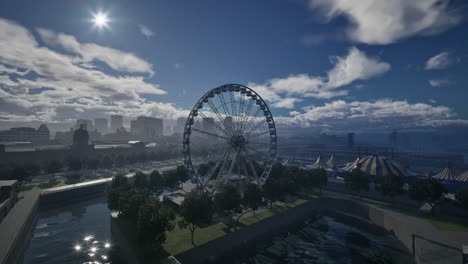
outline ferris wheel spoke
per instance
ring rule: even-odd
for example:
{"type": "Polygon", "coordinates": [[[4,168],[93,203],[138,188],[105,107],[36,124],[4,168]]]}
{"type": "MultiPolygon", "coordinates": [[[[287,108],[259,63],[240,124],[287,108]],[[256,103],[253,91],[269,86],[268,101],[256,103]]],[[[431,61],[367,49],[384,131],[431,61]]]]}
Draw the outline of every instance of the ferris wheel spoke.
{"type": "Polygon", "coordinates": [[[217,190],[222,177],[223,172],[224,174],[225,167],[228,162],[228,160],[230,153],[233,150],[230,148],[223,160],[221,164],[221,166],[217,176],[216,177],[215,186],[214,184],[213,192],[217,190]]]}
{"type": "Polygon", "coordinates": [[[268,155],[264,153],[257,150],[258,149],[251,148],[247,146],[246,145],[246,149],[250,150],[250,151],[254,152],[260,156],[261,156],[268,159],[269,157],[268,155]]]}
{"type": "Polygon", "coordinates": [[[259,123],[255,124],[256,125],[252,127],[252,126],[246,129],[245,132],[247,133],[252,132],[258,129],[260,126],[265,124],[266,123],[262,122],[262,120],[257,120],[257,122],[259,123]]]}
{"type": "Polygon", "coordinates": [[[252,116],[248,117],[246,123],[245,121],[246,125],[247,126],[242,128],[246,131],[249,131],[246,129],[248,129],[252,126],[254,122],[252,122],[262,116],[258,116],[259,112],[260,114],[261,108],[258,108],[256,112],[252,116]]]}
{"type": "Polygon", "coordinates": [[[220,126],[214,121],[210,118],[205,115],[202,111],[200,111],[198,112],[200,116],[206,120],[215,127],[226,136],[229,136],[229,133],[224,129],[220,126]]]}
{"type": "Polygon", "coordinates": [[[211,136],[224,139],[227,140],[228,140],[228,138],[223,136],[222,136],[212,133],[205,131],[195,128],[191,128],[192,130],[193,131],[194,131],[205,134],[211,136]]]}
{"type": "Polygon", "coordinates": [[[252,163],[251,159],[249,155],[245,149],[244,147],[243,150],[243,151],[245,155],[245,160],[246,158],[247,163],[251,170],[253,175],[255,178],[255,179],[260,186],[260,179],[257,174],[256,171],[256,170],[252,163]]]}
{"type": "Polygon", "coordinates": [[[230,150],[229,146],[228,148],[226,148],[223,154],[218,157],[218,159],[215,164],[210,170],[208,173],[206,178],[204,182],[204,185],[208,184],[207,183],[212,177],[214,173],[221,164],[221,162],[225,160],[226,156],[230,150]]]}
{"type": "Polygon", "coordinates": [[[222,92],[218,94],[219,99],[220,97],[221,105],[224,111],[226,116],[231,115],[228,110],[226,101],[224,97],[224,93],[222,92]]]}
{"type": "Polygon", "coordinates": [[[269,134],[270,133],[269,129],[268,131],[266,131],[254,134],[248,135],[245,137],[248,139],[256,137],[263,135],[269,134]]]}
{"type": "Polygon", "coordinates": [[[234,93],[235,92],[231,91],[229,92],[231,101],[232,111],[233,116],[237,116],[238,112],[237,114],[237,107],[234,93]]]}
{"type": "Polygon", "coordinates": [[[238,154],[239,154],[239,149],[235,150],[228,172],[226,175],[224,182],[224,184],[228,184],[229,182],[230,177],[232,173],[232,171],[237,161],[238,154]]]}

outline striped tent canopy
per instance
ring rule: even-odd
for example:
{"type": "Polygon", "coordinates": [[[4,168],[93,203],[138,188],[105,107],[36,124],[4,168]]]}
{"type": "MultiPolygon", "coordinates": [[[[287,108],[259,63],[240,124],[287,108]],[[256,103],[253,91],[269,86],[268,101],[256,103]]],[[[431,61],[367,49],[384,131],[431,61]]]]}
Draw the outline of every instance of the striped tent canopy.
{"type": "Polygon", "coordinates": [[[337,160],[336,159],[334,154],[332,154],[330,158],[327,162],[327,166],[331,168],[334,168],[339,166],[339,164],[337,160]]]}
{"type": "Polygon", "coordinates": [[[461,175],[456,179],[461,182],[466,183],[468,184],[468,171],[467,171],[461,175]]]}
{"type": "Polygon", "coordinates": [[[400,165],[397,161],[392,159],[388,159],[392,164],[398,168],[399,168],[403,171],[406,176],[419,176],[422,174],[413,171],[408,168],[406,168],[400,165]]]}
{"type": "Polygon", "coordinates": [[[435,179],[439,179],[437,180],[452,182],[457,180],[457,177],[454,171],[450,168],[445,168],[443,171],[438,174],[432,177],[435,179]]]}
{"type": "Polygon", "coordinates": [[[354,169],[354,167],[355,169],[360,160],[359,156],[353,163],[349,163],[342,169],[345,171],[350,171],[354,169]]]}
{"type": "Polygon", "coordinates": [[[389,174],[393,174],[398,175],[402,177],[407,177],[408,175],[403,168],[395,166],[390,160],[377,155],[369,156],[360,159],[356,167],[357,168],[371,176],[384,176],[389,174]]]}
{"type": "Polygon", "coordinates": [[[315,163],[311,165],[308,165],[307,168],[312,169],[325,169],[327,168],[327,164],[321,160],[321,157],[319,156],[315,163]]]}

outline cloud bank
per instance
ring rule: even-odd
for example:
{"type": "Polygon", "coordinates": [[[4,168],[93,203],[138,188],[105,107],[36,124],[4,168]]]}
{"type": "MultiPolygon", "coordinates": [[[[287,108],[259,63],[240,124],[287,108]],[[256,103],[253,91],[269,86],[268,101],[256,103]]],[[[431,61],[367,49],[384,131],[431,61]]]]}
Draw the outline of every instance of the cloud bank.
{"type": "Polygon", "coordinates": [[[309,0],[310,7],[314,9],[319,9],[324,16],[327,22],[339,17],[345,17],[349,23],[346,29],[346,35],[350,40],[361,43],[374,44],[390,44],[411,36],[424,35],[433,35],[444,31],[460,23],[463,17],[460,11],[452,8],[449,0],[445,1],[433,0],[416,1],[408,0],[309,0]]]}

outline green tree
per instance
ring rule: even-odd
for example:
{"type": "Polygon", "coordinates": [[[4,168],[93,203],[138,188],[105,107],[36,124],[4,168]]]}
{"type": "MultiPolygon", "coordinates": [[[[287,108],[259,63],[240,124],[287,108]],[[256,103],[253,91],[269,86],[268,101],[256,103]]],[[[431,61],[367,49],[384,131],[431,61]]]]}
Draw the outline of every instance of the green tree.
{"type": "Polygon", "coordinates": [[[176,169],[176,171],[179,181],[184,182],[188,180],[189,178],[189,176],[187,168],[183,165],[178,165],[176,169]]]}
{"type": "Polygon", "coordinates": [[[118,174],[114,176],[112,180],[108,185],[106,190],[107,194],[107,202],[109,209],[114,210],[120,211],[121,209],[120,201],[123,194],[131,189],[131,186],[128,180],[124,175],[118,174]]]}
{"type": "Polygon", "coordinates": [[[443,196],[446,192],[445,187],[436,180],[432,178],[427,178],[420,181],[411,183],[409,188],[410,196],[413,200],[420,202],[427,202],[431,207],[431,214],[433,214],[433,210],[435,205],[440,202],[443,196]]]}
{"type": "Polygon", "coordinates": [[[128,163],[127,159],[124,155],[120,154],[118,155],[117,156],[115,162],[117,166],[122,167],[124,166],[128,163]]]}
{"type": "Polygon", "coordinates": [[[261,190],[257,184],[252,184],[252,183],[248,185],[244,193],[243,199],[242,202],[245,206],[253,210],[253,214],[255,215],[255,212],[259,207],[262,203],[262,194],[261,190]]]}
{"type": "Polygon", "coordinates": [[[30,175],[28,172],[24,167],[25,166],[16,165],[11,172],[11,179],[16,180],[21,183],[27,182],[30,177],[30,175]]]}
{"type": "Polygon", "coordinates": [[[464,188],[458,192],[457,192],[455,196],[457,201],[460,203],[465,210],[468,210],[468,187],[466,187],[464,188]]]}
{"type": "Polygon", "coordinates": [[[322,187],[327,185],[328,181],[328,178],[326,170],[322,168],[314,170],[311,172],[313,179],[313,185],[319,188],[320,192],[321,195],[322,193],[322,187]]]}
{"type": "Polygon", "coordinates": [[[204,163],[200,164],[197,170],[198,174],[204,176],[206,176],[211,168],[208,163],[204,163]]]}
{"type": "Polygon", "coordinates": [[[99,167],[99,160],[95,158],[90,158],[86,160],[86,166],[88,169],[95,170],[99,167]]]}
{"type": "Polygon", "coordinates": [[[52,173],[57,173],[62,171],[63,169],[63,163],[58,160],[53,160],[49,162],[48,162],[46,166],[46,169],[47,173],[51,174],[52,173]]]}
{"type": "Polygon", "coordinates": [[[148,184],[147,175],[144,173],[140,171],[137,171],[134,176],[134,180],[133,184],[135,188],[144,189],[144,188],[148,188],[148,184]]]}
{"type": "Polygon", "coordinates": [[[164,180],[165,186],[171,189],[172,195],[174,191],[178,184],[179,179],[177,174],[176,171],[172,170],[174,171],[168,171],[164,173],[164,180]]]}
{"type": "Polygon", "coordinates": [[[381,182],[380,191],[383,195],[393,197],[403,192],[403,187],[404,183],[403,178],[395,174],[389,174],[382,177],[381,182]]]}
{"type": "Polygon", "coordinates": [[[149,176],[149,186],[151,190],[156,191],[162,189],[164,186],[164,180],[161,174],[158,170],[153,170],[149,176]]]}
{"type": "Polygon", "coordinates": [[[171,210],[166,207],[162,206],[161,202],[156,198],[149,198],[139,207],[137,225],[137,235],[141,246],[152,250],[153,251],[158,251],[162,249],[162,245],[166,240],[167,232],[173,230],[175,216],[172,210],[171,210]]]}
{"type": "Polygon", "coordinates": [[[227,226],[229,231],[233,227],[234,223],[233,218],[234,214],[242,212],[241,206],[242,200],[241,195],[236,187],[232,185],[225,185],[220,192],[216,193],[214,197],[214,204],[216,212],[220,215],[228,218],[228,222],[227,226]]]}
{"type": "Polygon", "coordinates": [[[100,160],[100,167],[110,169],[108,168],[112,168],[113,164],[113,161],[111,157],[112,156],[106,155],[100,160]]]}
{"type": "Polygon", "coordinates": [[[275,202],[283,199],[283,194],[282,187],[278,179],[270,178],[264,183],[264,184],[262,188],[262,194],[265,199],[269,201],[270,207],[271,208],[273,207],[273,203],[275,202]]]}
{"type": "Polygon", "coordinates": [[[211,198],[208,194],[204,193],[198,193],[192,192],[187,195],[181,205],[179,212],[182,219],[178,222],[179,228],[188,228],[191,233],[191,241],[193,246],[195,246],[194,239],[194,233],[196,229],[207,225],[211,223],[214,210],[213,209],[213,202],[211,198]]]}
{"type": "Polygon", "coordinates": [[[76,158],[72,158],[68,160],[68,169],[74,171],[81,170],[82,166],[82,163],[80,159],[76,158]]]}
{"type": "Polygon", "coordinates": [[[25,164],[24,167],[28,173],[28,174],[32,176],[36,176],[40,174],[40,166],[36,163],[33,162],[29,162],[25,164]]]}
{"type": "Polygon", "coordinates": [[[129,219],[134,223],[136,223],[138,219],[139,208],[144,204],[149,197],[147,193],[141,190],[130,189],[130,190],[122,192],[119,201],[119,205],[121,208],[121,212],[120,210],[121,215],[129,219]]]}
{"type": "Polygon", "coordinates": [[[345,175],[345,185],[349,188],[350,188],[354,191],[358,191],[359,193],[363,190],[369,191],[369,179],[368,175],[363,172],[359,169],[355,168],[357,169],[354,169],[350,172],[345,175]]]}

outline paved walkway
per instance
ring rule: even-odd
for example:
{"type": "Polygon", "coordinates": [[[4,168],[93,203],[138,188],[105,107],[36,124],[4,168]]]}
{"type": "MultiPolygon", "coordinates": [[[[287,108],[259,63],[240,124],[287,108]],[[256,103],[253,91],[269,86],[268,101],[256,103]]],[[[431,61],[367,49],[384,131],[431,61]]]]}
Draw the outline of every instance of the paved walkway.
{"type": "Polygon", "coordinates": [[[15,205],[9,212],[5,218],[0,223],[0,257],[1,263],[5,263],[7,256],[12,253],[17,254],[21,252],[9,252],[15,244],[24,242],[20,240],[17,241],[18,237],[22,230],[29,227],[26,224],[31,212],[34,207],[38,202],[39,192],[31,191],[29,192],[23,192],[18,195],[20,199],[15,205]]]}

